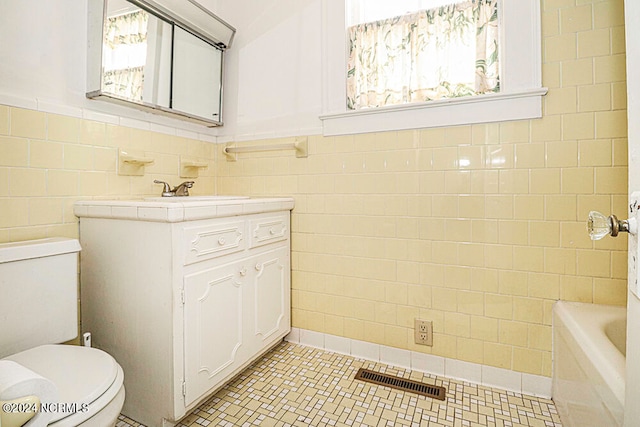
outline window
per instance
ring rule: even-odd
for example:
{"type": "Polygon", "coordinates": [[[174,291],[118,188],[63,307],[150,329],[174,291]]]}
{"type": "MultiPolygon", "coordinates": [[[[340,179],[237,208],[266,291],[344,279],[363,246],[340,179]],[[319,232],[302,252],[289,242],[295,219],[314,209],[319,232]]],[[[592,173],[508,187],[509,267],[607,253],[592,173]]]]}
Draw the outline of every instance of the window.
{"type": "Polygon", "coordinates": [[[541,86],[540,0],[405,0],[401,2],[391,2],[384,0],[323,0],[323,113],[321,117],[324,135],[335,135],[527,119],[542,117],[541,97],[548,91],[541,86]],[[480,14],[479,6],[483,6],[481,20],[475,20],[473,24],[465,25],[465,34],[456,33],[453,39],[454,52],[463,47],[469,51],[487,49],[481,57],[465,55],[465,68],[456,64],[460,54],[429,52],[428,58],[408,61],[405,54],[407,49],[398,48],[403,55],[394,54],[393,62],[402,55],[402,66],[386,65],[386,57],[382,63],[383,74],[358,70],[353,61],[368,62],[382,55],[372,47],[386,43],[390,40],[380,36],[365,47],[357,47],[367,58],[349,57],[353,52],[351,40],[363,41],[360,34],[375,26],[383,27],[391,22],[410,21],[390,45],[399,46],[417,42],[413,26],[426,25],[422,32],[436,31],[429,21],[429,14],[448,14],[455,19],[472,20],[466,17],[480,14]],[[482,19],[489,23],[491,30],[485,41],[470,47],[475,28],[482,27],[482,19]],[[435,56],[454,57],[451,74],[442,70],[450,60],[439,61],[435,67],[430,60],[435,56]],[[484,66],[487,73],[478,83],[476,79],[476,65],[484,66]],[[418,22],[421,16],[427,15],[425,23],[418,22]],[[361,73],[357,85],[355,77],[357,73],[361,73]],[[399,3],[402,9],[393,10],[399,3]],[[373,82],[379,86],[369,86],[373,82]]]}
{"type": "MultiPolygon", "coordinates": [[[[348,38],[347,106],[350,110],[499,92],[499,45],[498,0],[466,0],[382,19],[350,25],[347,30],[348,38]]],[[[347,22],[357,22],[368,16],[380,16],[384,11],[374,7],[367,7],[357,0],[348,0],[347,22]]],[[[434,0],[415,2],[433,6],[434,0]]]]}

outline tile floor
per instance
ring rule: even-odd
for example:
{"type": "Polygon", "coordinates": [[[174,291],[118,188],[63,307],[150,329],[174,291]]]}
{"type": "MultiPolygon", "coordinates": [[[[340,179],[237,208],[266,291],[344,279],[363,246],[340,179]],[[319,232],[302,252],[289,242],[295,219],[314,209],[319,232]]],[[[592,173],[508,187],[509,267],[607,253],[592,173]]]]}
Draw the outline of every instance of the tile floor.
{"type": "MultiPolygon", "coordinates": [[[[485,426],[508,427],[561,427],[561,423],[552,400],[539,398],[430,375],[299,345],[284,342],[250,367],[184,419],[177,427],[226,426],[355,426],[466,427],[485,426]],[[444,402],[371,384],[352,380],[360,366],[447,388],[447,398],[444,402]]],[[[145,427],[122,415],[116,427],[145,427]]]]}

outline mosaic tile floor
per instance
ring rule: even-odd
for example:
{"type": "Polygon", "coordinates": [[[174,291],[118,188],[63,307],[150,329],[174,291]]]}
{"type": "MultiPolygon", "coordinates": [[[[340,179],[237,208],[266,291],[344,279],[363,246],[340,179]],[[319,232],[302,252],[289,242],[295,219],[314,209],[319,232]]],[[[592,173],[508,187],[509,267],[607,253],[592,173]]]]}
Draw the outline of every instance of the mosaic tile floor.
{"type": "MultiPolygon", "coordinates": [[[[485,426],[508,427],[561,427],[561,423],[552,400],[533,397],[421,373],[285,342],[256,362],[183,420],[177,427],[248,426],[355,426],[466,427],[485,426]],[[380,386],[352,380],[359,367],[366,368],[448,388],[445,402],[380,386]]],[[[121,415],[116,427],[145,427],[121,415]]]]}

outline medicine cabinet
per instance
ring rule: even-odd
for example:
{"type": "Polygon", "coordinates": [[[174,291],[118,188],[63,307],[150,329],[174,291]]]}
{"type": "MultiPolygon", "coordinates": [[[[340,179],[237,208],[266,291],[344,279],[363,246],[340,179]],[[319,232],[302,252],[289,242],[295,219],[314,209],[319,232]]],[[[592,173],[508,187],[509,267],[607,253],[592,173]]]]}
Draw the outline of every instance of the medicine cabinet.
{"type": "Polygon", "coordinates": [[[231,45],[235,29],[193,0],[89,0],[88,18],[87,97],[116,103],[213,127],[222,125],[222,92],[224,51],[231,45]]]}

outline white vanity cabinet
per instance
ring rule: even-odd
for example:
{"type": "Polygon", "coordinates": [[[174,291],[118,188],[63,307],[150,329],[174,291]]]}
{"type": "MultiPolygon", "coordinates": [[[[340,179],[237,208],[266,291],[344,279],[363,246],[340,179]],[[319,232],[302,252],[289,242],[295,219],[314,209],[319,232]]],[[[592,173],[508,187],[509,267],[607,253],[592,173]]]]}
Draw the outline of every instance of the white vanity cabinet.
{"type": "Polygon", "coordinates": [[[150,427],[172,425],[290,332],[290,210],[293,206],[292,199],[252,199],[215,203],[215,209],[208,203],[185,202],[178,206],[174,203],[124,202],[77,202],[74,211],[80,218],[82,331],[92,333],[94,345],[110,353],[124,368],[126,394],[124,414],[150,427]]]}
{"type": "Polygon", "coordinates": [[[216,387],[237,368],[237,361],[249,360],[269,346],[273,337],[288,332],[288,314],[289,254],[287,248],[282,248],[232,263],[216,267],[184,277],[185,307],[185,360],[186,404],[191,404],[211,389],[216,387]]]}

